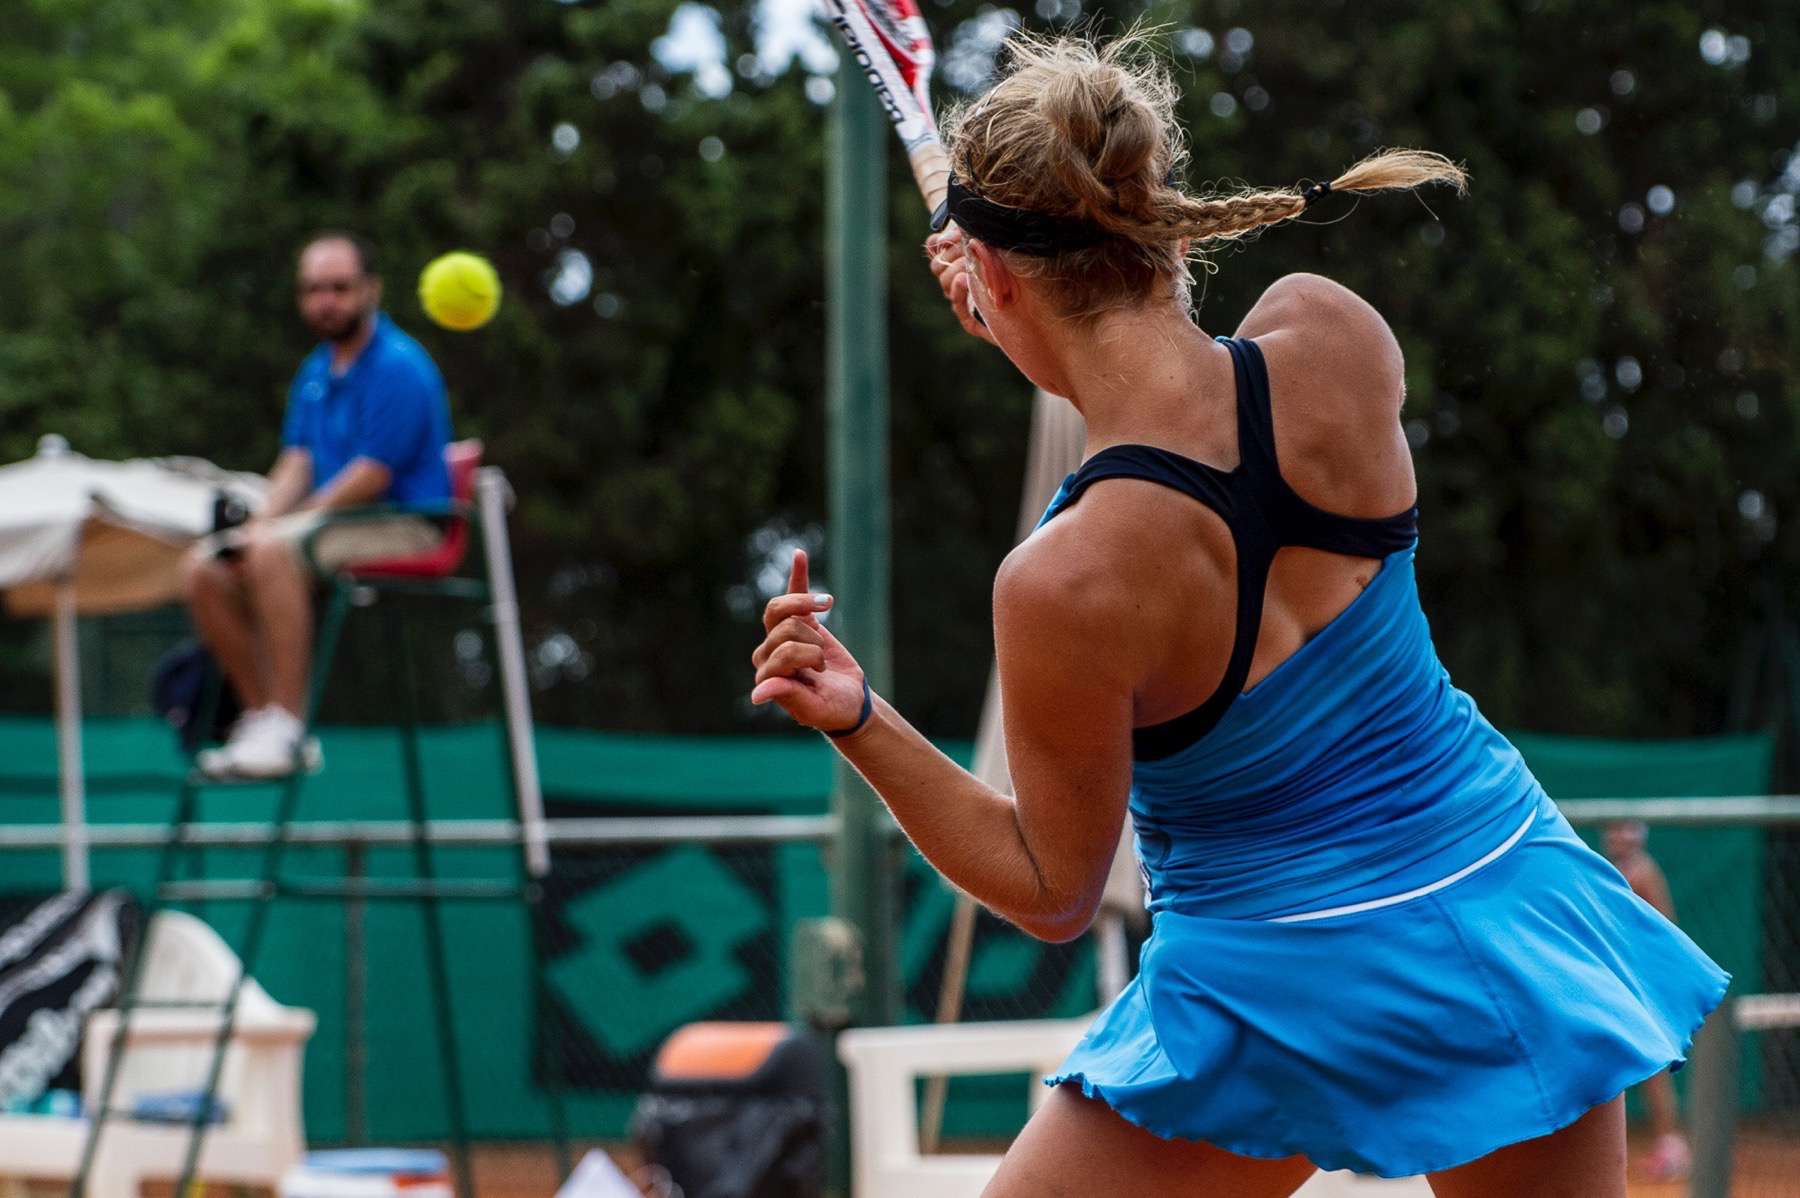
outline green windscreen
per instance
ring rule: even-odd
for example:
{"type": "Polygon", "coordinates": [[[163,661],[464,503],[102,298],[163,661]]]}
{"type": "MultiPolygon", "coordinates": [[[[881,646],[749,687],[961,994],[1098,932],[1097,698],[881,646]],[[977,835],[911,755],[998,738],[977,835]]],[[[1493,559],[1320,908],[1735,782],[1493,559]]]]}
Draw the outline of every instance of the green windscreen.
{"type": "MultiPolygon", "coordinates": [[[[815,845],[559,850],[545,909],[552,1019],[542,1027],[531,1000],[529,942],[522,910],[509,903],[446,902],[454,1025],[473,1131],[482,1137],[539,1138],[547,1129],[541,1086],[552,1072],[573,1087],[573,1130],[582,1135],[621,1135],[657,1045],[674,1028],[699,1019],[781,1019],[788,1009],[788,932],[795,920],[827,912],[826,864],[815,845]]],[[[827,810],[831,751],[814,737],[716,738],[652,737],[540,728],[537,749],[551,816],[817,814],[827,810]]],[[[364,1133],[375,1142],[441,1137],[446,1126],[419,907],[394,902],[370,904],[363,919],[364,1133]]],[[[349,1134],[346,1077],[349,1008],[346,909],[338,902],[279,900],[254,975],[278,999],[319,1013],[305,1068],[307,1135],[318,1144],[349,1134]]],[[[1752,794],[1766,791],[1772,753],[1766,736],[1646,744],[1521,735],[1515,739],[1554,797],[1752,794]]],[[[1668,872],[1684,927],[1750,990],[1759,988],[1761,830],[1655,829],[1650,845],[1668,872]]],[[[965,1017],[987,1019],[1077,1015],[1094,1007],[1093,949],[1086,938],[1069,945],[1042,945],[983,915],[969,972],[965,1017]]],[[[167,730],[147,719],[90,720],[84,744],[91,822],[167,823],[184,765],[167,730]]],[[[330,728],[323,733],[327,764],[301,796],[299,819],[404,819],[399,738],[388,729],[330,728]]],[[[500,732],[487,724],[429,728],[423,742],[429,812],[434,819],[503,818],[511,814],[500,732]]],[[[899,952],[908,1019],[928,1019],[935,1008],[953,899],[915,856],[904,870],[899,952]]],[[[16,825],[57,822],[55,731],[46,719],[0,719],[0,820],[16,825]]],[[[1024,1110],[1018,1087],[958,1085],[946,1130],[975,1135],[1005,1134],[1024,1110]]],[[[444,876],[518,878],[512,848],[439,848],[437,863],[444,876]]],[[[268,820],[275,809],[272,787],[207,791],[202,818],[228,822],[268,820]]],[[[153,875],[154,850],[95,850],[94,883],[144,890],[153,875]]],[[[4,890],[53,890],[61,875],[55,850],[7,851],[4,890]]],[[[191,856],[195,877],[251,877],[260,856],[256,849],[207,849],[191,856]]],[[[348,865],[343,848],[300,846],[289,851],[287,876],[342,877],[348,865]]],[[[363,867],[372,876],[412,876],[409,848],[370,849],[363,867]]],[[[246,907],[212,902],[191,907],[238,944],[246,907]]],[[[947,744],[950,754],[966,760],[967,744],[947,744]]]]}

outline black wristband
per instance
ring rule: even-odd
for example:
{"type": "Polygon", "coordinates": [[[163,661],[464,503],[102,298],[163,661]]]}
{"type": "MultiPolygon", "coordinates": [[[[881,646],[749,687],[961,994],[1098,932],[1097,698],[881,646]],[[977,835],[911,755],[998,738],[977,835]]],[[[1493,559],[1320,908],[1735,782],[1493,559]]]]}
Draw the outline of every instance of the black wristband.
{"type": "Polygon", "coordinates": [[[839,730],[820,730],[827,736],[835,739],[849,736],[861,730],[871,717],[873,710],[873,699],[872,690],[866,676],[863,688],[863,701],[859,716],[855,724],[848,728],[839,730]]]}

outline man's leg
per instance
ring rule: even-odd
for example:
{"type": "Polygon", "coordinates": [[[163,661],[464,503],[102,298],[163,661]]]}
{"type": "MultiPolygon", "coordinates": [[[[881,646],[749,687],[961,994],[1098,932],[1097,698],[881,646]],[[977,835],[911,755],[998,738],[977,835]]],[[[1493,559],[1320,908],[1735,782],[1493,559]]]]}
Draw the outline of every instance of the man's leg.
{"type": "Polygon", "coordinates": [[[242,582],[233,566],[213,558],[210,547],[205,545],[189,553],[182,566],[182,591],[200,637],[224,671],[246,712],[258,709],[270,701],[270,689],[254,620],[242,582]]]}
{"type": "Polygon", "coordinates": [[[280,539],[255,537],[244,548],[241,567],[250,603],[268,655],[269,669],[268,700],[298,718],[304,714],[312,652],[312,610],[307,573],[292,545],[280,539]]]}

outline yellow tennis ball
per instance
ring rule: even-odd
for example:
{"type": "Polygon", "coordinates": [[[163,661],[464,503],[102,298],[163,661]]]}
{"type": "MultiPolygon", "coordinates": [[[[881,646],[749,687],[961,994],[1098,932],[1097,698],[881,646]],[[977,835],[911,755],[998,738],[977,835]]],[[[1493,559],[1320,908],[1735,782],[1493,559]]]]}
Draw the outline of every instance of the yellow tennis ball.
{"type": "Polygon", "coordinates": [[[419,281],[419,296],[425,312],[436,323],[450,330],[471,331],[487,323],[497,311],[502,293],[500,280],[493,266],[484,258],[466,251],[454,251],[437,257],[424,268],[419,281]]]}

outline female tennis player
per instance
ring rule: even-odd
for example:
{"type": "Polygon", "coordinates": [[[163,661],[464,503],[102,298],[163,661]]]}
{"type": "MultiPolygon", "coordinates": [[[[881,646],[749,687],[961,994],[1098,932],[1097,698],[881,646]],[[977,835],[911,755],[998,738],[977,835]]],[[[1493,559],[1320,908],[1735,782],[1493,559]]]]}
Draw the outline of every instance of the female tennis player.
{"type": "Polygon", "coordinates": [[[995,580],[994,621],[1013,799],[991,790],[942,755],[869,687],[854,658],[818,621],[832,599],[809,591],[805,558],[797,553],[789,592],[768,603],[752,696],[825,733],[879,793],[921,853],[954,884],[1033,935],[1058,942],[1079,935],[1095,913],[1124,811],[1132,813],[1154,921],[1136,980],[1096,1018],[986,1190],[991,1197],[1291,1194],[1317,1166],[1396,1176],[1426,1173],[1444,1198],[1624,1198],[1623,1091],[1680,1060],[1728,978],[1573,834],[1515,751],[1448,680],[1431,643],[1415,586],[1415,481],[1401,422],[1403,356],[1382,316],[1350,291],[1314,274],[1278,279],[1227,339],[1204,335],[1189,313],[1187,253],[1298,216],[1318,194],[1463,182],[1445,158],[1413,151],[1378,154],[1322,186],[1194,197],[1174,182],[1184,156],[1169,81],[1135,42],[1015,41],[1002,81],[946,124],[953,181],[938,233],[926,244],[941,285],[968,331],[996,343],[1033,383],[1072,400],[1087,421],[1087,457],[995,580]]]}

